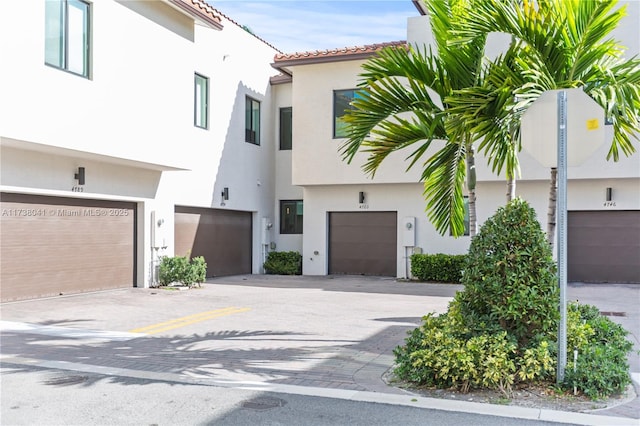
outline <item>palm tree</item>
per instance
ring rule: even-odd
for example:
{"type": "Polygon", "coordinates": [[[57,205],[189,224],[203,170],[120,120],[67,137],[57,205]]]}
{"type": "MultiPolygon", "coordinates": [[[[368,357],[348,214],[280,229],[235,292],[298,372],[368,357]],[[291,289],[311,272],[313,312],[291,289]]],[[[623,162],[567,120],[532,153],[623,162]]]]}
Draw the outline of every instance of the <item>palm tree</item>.
{"type": "Polygon", "coordinates": [[[449,100],[460,89],[478,86],[482,81],[485,37],[480,35],[464,45],[453,48],[450,44],[450,35],[466,18],[473,0],[432,0],[427,2],[435,49],[415,46],[387,48],[364,64],[359,93],[351,104],[355,107],[344,118],[349,125],[349,138],[340,148],[344,160],[351,162],[359,150],[369,154],[362,170],[373,176],[384,159],[393,152],[411,147],[413,151],[406,157],[410,169],[425,156],[421,178],[424,183],[424,195],[427,202],[427,214],[437,231],[444,235],[448,230],[453,236],[464,235],[464,184],[466,180],[469,203],[469,232],[472,237],[476,232],[475,193],[475,152],[473,136],[468,127],[449,111],[449,100]]]}
{"type": "MultiPolygon", "coordinates": [[[[613,124],[614,137],[606,159],[618,160],[621,152],[627,156],[636,152],[632,138],[638,139],[640,131],[640,61],[637,57],[626,59],[622,57],[623,49],[610,36],[625,14],[625,7],[617,7],[617,0],[547,0],[541,1],[523,0],[486,0],[476,3],[466,19],[456,29],[451,46],[464,46],[475,39],[483,39],[490,31],[511,34],[515,41],[509,53],[515,55],[494,66],[483,82],[484,86],[467,90],[455,100],[465,99],[463,104],[452,105],[452,110],[468,123],[475,137],[482,137],[484,145],[499,150],[504,148],[504,129],[487,124],[487,115],[499,116],[511,123],[519,123],[523,113],[545,90],[581,88],[604,108],[607,117],[613,124]],[[507,62],[509,67],[502,67],[507,62]]],[[[556,170],[552,169],[548,222],[548,238],[552,245],[555,233],[555,176],[556,170]]]]}

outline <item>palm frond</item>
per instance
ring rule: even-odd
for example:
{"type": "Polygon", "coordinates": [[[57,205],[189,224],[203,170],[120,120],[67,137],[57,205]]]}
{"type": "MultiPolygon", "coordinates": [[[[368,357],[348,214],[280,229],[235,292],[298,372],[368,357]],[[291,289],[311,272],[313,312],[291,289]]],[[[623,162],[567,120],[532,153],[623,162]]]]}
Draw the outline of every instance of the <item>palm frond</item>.
{"type": "Polygon", "coordinates": [[[424,182],[424,196],[427,201],[427,216],[438,232],[444,234],[449,230],[452,236],[460,236],[464,234],[464,205],[463,190],[466,173],[465,159],[466,151],[464,143],[458,144],[447,143],[443,148],[427,160],[422,178],[424,182]]]}

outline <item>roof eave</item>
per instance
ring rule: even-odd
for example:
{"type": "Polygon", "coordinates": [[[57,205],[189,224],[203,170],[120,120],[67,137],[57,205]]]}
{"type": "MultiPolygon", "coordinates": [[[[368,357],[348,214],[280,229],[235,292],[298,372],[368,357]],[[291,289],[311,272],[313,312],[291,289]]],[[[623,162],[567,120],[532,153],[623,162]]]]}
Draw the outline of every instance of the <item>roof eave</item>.
{"type": "Polygon", "coordinates": [[[330,56],[323,56],[299,58],[278,60],[271,64],[275,68],[280,69],[283,67],[287,67],[297,65],[318,64],[322,63],[341,62],[346,61],[367,59],[372,56],[373,56],[378,52],[362,52],[358,53],[330,56]]]}
{"type": "Polygon", "coordinates": [[[281,74],[279,74],[275,76],[270,77],[270,84],[272,85],[287,84],[292,82],[292,75],[286,72],[286,70],[282,70],[281,74]]]}
{"type": "Polygon", "coordinates": [[[223,28],[222,20],[213,13],[208,13],[202,10],[194,5],[188,0],[166,0],[169,4],[196,19],[197,22],[201,23],[217,30],[222,30],[223,28]]]}

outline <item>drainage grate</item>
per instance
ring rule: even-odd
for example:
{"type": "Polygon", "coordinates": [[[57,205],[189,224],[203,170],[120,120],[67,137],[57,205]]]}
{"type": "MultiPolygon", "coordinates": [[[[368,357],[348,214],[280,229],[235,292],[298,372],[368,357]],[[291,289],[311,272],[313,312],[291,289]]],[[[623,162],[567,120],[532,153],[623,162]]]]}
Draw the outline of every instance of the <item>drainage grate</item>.
{"type": "Polygon", "coordinates": [[[54,386],[66,386],[78,384],[85,382],[90,378],[87,376],[82,376],[72,375],[70,376],[64,376],[52,378],[45,381],[44,380],[44,384],[54,386]]]}
{"type": "Polygon", "coordinates": [[[241,404],[242,408],[245,408],[255,410],[266,410],[286,405],[286,401],[282,399],[270,397],[259,397],[249,400],[243,401],[241,404]]]}
{"type": "Polygon", "coordinates": [[[626,317],[626,313],[624,312],[611,312],[607,311],[607,312],[604,311],[599,313],[604,316],[608,316],[621,317],[626,317]]]}

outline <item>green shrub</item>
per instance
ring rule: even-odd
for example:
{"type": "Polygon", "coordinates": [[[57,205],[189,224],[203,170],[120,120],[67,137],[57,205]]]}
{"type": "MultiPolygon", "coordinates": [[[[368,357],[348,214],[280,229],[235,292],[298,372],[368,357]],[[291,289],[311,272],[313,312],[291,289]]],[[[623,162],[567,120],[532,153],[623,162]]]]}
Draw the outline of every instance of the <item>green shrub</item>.
{"type": "MultiPolygon", "coordinates": [[[[523,200],[514,200],[485,223],[477,236],[472,241],[462,279],[465,288],[450,302],[447,313],[439,316],[428,315],[423,318],[423,324],[409,333],[404,345],[394,349],[396,364],[395,373],[398,378],[424,386],[458,389],[464,391],[477,387],[498,389],[507,395],[513,383],[555,382],[557,359],[557,334],[559,322],[559,299],[555,267],[549,246],[532,209],[523,200]]],[[[623,390],[630,383],[626,354],[633,346],[626,338],[628,332],[599,313],[596,307],[570,303],[567,318],[567,340],[570,357],[562,386],[567,389],[576,388],[591,398],[602,398],[623,390]],[[578,348],[579,356],[574,373],[573,347],[578,348]]]]}
{"type": "Polygon", "coordinates": [[[189,267],[188,272],[183,282],[185,285],[192,286],[195,284],[200,284],[206,280],[206,273],[207,265],[203,256],[199,256],[191,259],[189,267]]]}
{"type": "Polygon", "coordinates": [[[166,256],[161,259],[159,270],[159,281],[161,286],[167,286],[173,283],[179,283],[191,287],[197,284],[204,282],[206,278],[206,270],[207,266],[204,257],[200,256],[194,258],[190,260],[185,256],[180,256],[170,257],[166,256]]]}
{"type": "Polygon", "coordinates": [[[421,281],[443,282],[450,283],[460,283],[466,259],[466,255],[430,254],[414,254],[410,256],[411,262],[411,272],[412,276],[421,281]]]}
{"type": "MultiPolygon", "coordinates": [[[[400,379],[415,383],[424,384],[430,386],[435,386],[434,380],[425,369],[420,368],[412,363],[412,354],[421,349],[426,336],[423,330],[424,326],[421,326],[409,331],[404,345],[396,347],[393,352],[395,357],[395,362],[396,366],[393,373],[400,379]]],[[[425,322],[427,317],[422,318],[425,322]]]]}
{"type": "Polygon", "coordinates": [[[532,346],[526,349],[518,361],[519,369],[517,375],[522,382],[531,381],[535,382],[553,378],[556,370],[556,359],[553,355],[554,352],[547,341],[544,340],[535,346],[532,346]]]}
{"type": "Polygon", "coordinates": [[[267,259],[263,266],[267,274],[292,275],[301,275],[302,271],[302,258],[301,254],[295,251],[279,252],[273,251],[268,253],[267,259]]]}
{"type": "Polygon", "coordinates": [[[464,392],[474,388],[498,389],[506,395],[510,394],[511,386],[517,381],[541,381],[551,376],[555,370],[555,363],[551,355],[548,342],[544,341],[520,354],[516,351],[517,345],[505,331],[468,336],[455,319],[447,313],[438,316],[428,315],[423,318],[423,324],[410,332],[404,346],[397,347],[394,351],[397,366],[394,372],[398,378],[425,386],[443,388],[454,388],[464,392]]]}
{"type": "Polygon", "coordinates": [[[552,257],[552,252],[533,210],[526,202],[520,199],[514,199],[485,222],[480,231],[472,240],[462,280],[465,290],[457,293],[456,298],[464,322],[470,329],[483,324],[492,329],[498,326],[516,339],[519,348],[526,348],[529,341],[537,335],[544,340],[555,337],[559,313],[559,296],[555,263],[552,257]]]}
{"type": "Polygon", "coordinates": [[[166,286],[176,282],[182,282],[182,279],[187,275],[189,267],[189,261],[187,257],[180,256],[172,257],[164,256],[161,260],[159,268],[159,280],[161,285],[166,286]]]}
{"type": "Polygon", "coordinates": [[[628,331],[608,318],[599,314],[598,309],[590,305],[571,304],[568,306],[567,325],[568,343],[567,347],[568,359],[563,385],[568,389],[575,387],[581,392],[593,399],[603,398],[624,391],[630,383],[629,368],[626,356],[634,345],[626,339],[628,331]],[[573,353],[574,347],[578,350],[578,362],[574,364],[573,353]],[[587,338],[574,338],[577,330],[580,337],[587,333],[587,338]]]}

